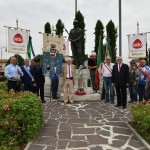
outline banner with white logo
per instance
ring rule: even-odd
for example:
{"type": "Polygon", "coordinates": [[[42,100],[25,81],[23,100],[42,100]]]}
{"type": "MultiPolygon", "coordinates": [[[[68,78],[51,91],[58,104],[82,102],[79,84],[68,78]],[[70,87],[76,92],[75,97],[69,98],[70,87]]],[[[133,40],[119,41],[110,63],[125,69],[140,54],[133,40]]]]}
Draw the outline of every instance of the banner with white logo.
{"type": "Polygon", "coordinates": [[[129,47],[129,58],[137,58],[146,57],[146,42],[147,40],[146,35],[139,35],[135,36],[130,36],[128,37],[129,47]]]}
{"type": "Polygon", "coordinates": [[[27,48],[28,38],[29,40],[28,35],[28,31],[23,31],[14,29],[8,28],[8,32],[7,47],[7,51],[11,53],[26,54],[27,52],[27,48]]]}
{"type": "Polygon", "coordinates": [[[50,52],[51,45],[55,45],[56,46],[56,50],[59,52],[63,49],[64,41],[64,37],[62,36],[59,37],[58,35],[52,36],[51,34],[43,33],[43,51],[46,52],[50,52]]]}

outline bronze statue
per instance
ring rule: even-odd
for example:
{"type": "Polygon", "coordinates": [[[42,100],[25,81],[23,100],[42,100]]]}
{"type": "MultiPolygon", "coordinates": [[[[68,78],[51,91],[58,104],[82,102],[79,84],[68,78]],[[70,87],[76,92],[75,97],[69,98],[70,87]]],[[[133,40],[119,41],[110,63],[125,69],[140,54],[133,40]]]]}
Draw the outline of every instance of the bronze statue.
{"type": "Polygon", "coordinates": [[[81,66],[79,65],[84,65],[83,62],[84,64],[83,60],[84,62],[83,58],[83,54],[81,45],[81,41],[83,36],[83,33],[82,28],[81,30],[78,26],[78,21],[76,20],[75,19],[73,23],[74,27],[74,28],[70,30],[69,37],[69,41],[71,42],[71,46],[73,58],[73,64],[77,67],[81,66]]]}

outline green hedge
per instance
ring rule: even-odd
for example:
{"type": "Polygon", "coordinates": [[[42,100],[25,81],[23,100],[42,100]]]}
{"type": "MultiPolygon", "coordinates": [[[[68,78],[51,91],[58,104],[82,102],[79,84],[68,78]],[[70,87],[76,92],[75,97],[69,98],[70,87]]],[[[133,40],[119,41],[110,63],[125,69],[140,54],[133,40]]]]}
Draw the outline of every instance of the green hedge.
{"type": "Polygon", "coordinates": [[[131,109],[133,117],[133,122],[131,123],[132,125],[148,143],[150,143],[150,104],[146,103],[148,104],[139,104],[133,105],[131,109]]]}
{"type": "Polygon", "coordinates": [[[7,82],[7,81],[3,82],[0,82],[0,90],[8,91],[7,82]]]}
{"type": "Polygon", "coordinates": [[[10,149],[17,149],[17,147],[20,149],[27,144],[27,143],[35,138],[42,126],[43,120],[42,109],[42,105],[38,97],[32,93],[30,92],[23,92],[16,94],[13,92],[9,94],[8,93],[1,90],[0,91],[0,140],[1,150],[10,149]],[[6,147],[8,148],[3,148],[6,147]]]}

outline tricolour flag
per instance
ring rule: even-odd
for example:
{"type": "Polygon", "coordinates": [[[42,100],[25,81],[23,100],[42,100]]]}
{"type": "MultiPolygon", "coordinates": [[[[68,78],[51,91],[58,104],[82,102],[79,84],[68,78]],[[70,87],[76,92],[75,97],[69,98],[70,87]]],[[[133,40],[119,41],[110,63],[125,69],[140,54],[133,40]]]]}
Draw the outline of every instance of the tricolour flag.
{"type": "Polygon", "coordinates": [[[98,49],[97,60],[97,66],[99,67],[102,61],[102,47],[101,34],[100,36],[98,49]]]}
{"type": "MultiPolygon", "coordinates": [[[[102,60],[102,47],[101,34],[100,36],[98,49],[97,60],[97,64],[98,68],[100,67],[102,60]]],[[[96,85],[96,90],[100,89],[99,88],[100,82],[100,74],[98,69],[96,69],[95,75],[96,85]]]]}
{"type": "Polygon", "coordinates": [[[29,34],[29,38],[27,48],[27,55],[30,60],[31,60],[31,51],[32,53],[32,54],[35,58],[35,55],[32,44],[32,38],[29,34]]]}

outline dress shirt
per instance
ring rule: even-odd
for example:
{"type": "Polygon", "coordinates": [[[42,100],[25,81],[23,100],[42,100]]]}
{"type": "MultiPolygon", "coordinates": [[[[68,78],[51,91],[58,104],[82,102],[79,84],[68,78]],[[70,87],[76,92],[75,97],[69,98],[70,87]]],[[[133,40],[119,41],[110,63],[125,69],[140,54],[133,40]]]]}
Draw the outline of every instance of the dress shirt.
{"type": "Polygon", "coordinates": [[[118,63],[118,72],[120,72],[122,64],[121,62],[119,65],[118,63]],[[120,64],[120,69],[119,67],[120,64]]]}
{"type": "Polygon", "coordinates": [[[14,77],[19,78],[21,77],[19,76],[23,76],[23,73],[21,69],[18,65],[17,65],[10,64],[6,66],[5,69],[5,77],[9,80],[16,81],[10,78],[14,77]],[[17,72],[17,68],[20,72],[20,73],[17,72]]]}
{"type": "Polygon", "coordinates": [[[112,77],[112,73],[107,69],[105,65],[107,65],[108,68],[110,68],[111,71],[113,69],[113,65],[115,64],[111,63],[109,64],[107,64],[103,65],[102,70],[102,75],[105,77],[112,77]],[[110,67],[108,67],[108,66],[109,66],[110,67]]]}
{"type": "Polygon", "coordinates": [[[72,72],[71,65],[67,65],[67,78],[69,78],[69,66],[70,68],[70,79],[72,76],[72,72]]]}

